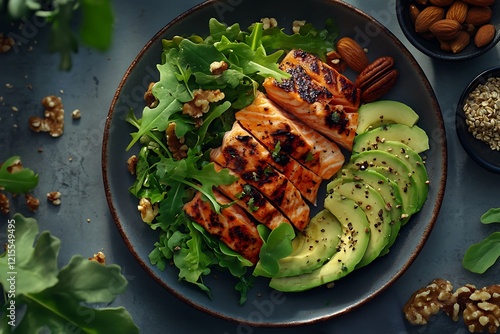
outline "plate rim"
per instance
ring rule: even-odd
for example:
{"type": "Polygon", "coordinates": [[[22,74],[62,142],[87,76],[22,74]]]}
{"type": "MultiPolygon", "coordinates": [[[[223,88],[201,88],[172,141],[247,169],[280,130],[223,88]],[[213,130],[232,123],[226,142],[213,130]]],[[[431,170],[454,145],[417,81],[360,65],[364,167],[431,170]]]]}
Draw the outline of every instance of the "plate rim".
{"type": "Polygon", "coordinates": [[[223,3],[229,0],[208,0],[189,9],[172,20],[159,30],[141,49],[125,72],[117,88],[110,105],[106,118],[102,143],[101,162],[102,174],[106,198],[113,220],[127,247],[142,268],[157,282],[175,296],[196,309],[216,317],[241,324],[258,327],[290,327],[316,323],[337,317],[350,312],[369,302],[384,291],[402,276],[413,263],[427,241],[432,230],[437,220],[443,201],[446,186],[447,176],[448,155],[446,141],[446,131],[440,107],[434,91],[425,73],[414,57],[400,40],[388,29],[373,17],[354,6],[339,0],[319,0],[325,3],[341,6],[363,17],[370,22],[375,24],[391,41],[412,65],[422,79],[422,84],[428,92],[438,119],[437,126],[442,144],[441,155],[442,165],[439,171],[440,178],[436,194],[436,203],[432,208],[431,221],[427,224],[415,249],[411,250],[411,255],[394,275],[377,289],[371,292],[367,298],[353,303],[342,310],[327,315],[309,318],[305,320],[298,320],[290,319],[286,322],[257,322],[242,318],[237,319],[198,304],[177,291],[174,287],[167,284],[161,279],[138,253],[132,245],[128,236],[125,232],[113,200],[113,194],[110,188],[110,181],[108,165],[109,140],[114,111],[123,88],[130,74],[144,55],[153,44],[158,43],[172,26],[198,10],[216,3],[223,3]]]}

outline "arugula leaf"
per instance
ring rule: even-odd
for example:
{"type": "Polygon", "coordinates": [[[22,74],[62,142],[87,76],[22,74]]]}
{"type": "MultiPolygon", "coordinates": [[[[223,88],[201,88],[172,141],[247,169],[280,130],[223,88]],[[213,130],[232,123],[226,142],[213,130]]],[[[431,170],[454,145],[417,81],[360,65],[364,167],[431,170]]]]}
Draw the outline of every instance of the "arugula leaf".
{"type": "Polygon", "coordinates": [[[218,106],[208,114],[208,115],[204,120],[203,124],[200,127],[198,131],[198,137],[199,135],[198,144],[202,145],[201,144],[205,141],[205,136],[207,132],[209,127],[214,120],[220,118],[224,112],[225,112],[230,108],[231,104],[229,101],[225,101],[224,103],[218,106]]]}
{"type": "Polygon", "coordinates": [[[216,42],[220,41],[223,36],[230,40],[242,40],[244,34],[241,30],[240,25],[236,23],[230,26],[220,22],[214,18],[209,19],[209,27],[210,35],[204,40],[208,44],[212,44],[216,42]]]}
{"type": "Polygon", "coordinates": [[[307,24],[300,29],[300,33],[290,34],[291,35],[285,33],[282,28],[274,27],[264,30],[263,35],[261,40],[262,44],[266,50],[285,50],[300,49],[304,51],[318,55],[321,59],[325,60],[325,55],[330,51],[334,50],[335,46],[335,41],[338,37],[338,30],[334,25],[332,20],[327,20],[326,27],[322,30],[316,30],[312,24],[307,24]]]}
{"type": "Polygon", "coordinates": [[[283,79],[288,78],[291,76],[279,68],[278,62],[283,53],[282,51],[278,51],[270,55],[266,55],[266,52],[263,46],[259,46],[254,51],[250,45],[243,43],[232,42],[223,36],[220,42],[214,44],[218,51],[230,53],[233,56],[232,59],[235,64],[242,69],[243,73],[247,75],[257,74],[264,78],[271,76],[277,79],[283,79]]]}
{"type": "Polygon", "coordinates": [[[500,208],[492,208],[490,209],[482,215],[480,219],[483,224],[500,223],[500,208]]]}
{"type": "Polygon", "coordinates": [[[289,223],[283,223],[271,231],[264,225],[258,225],[257,227],[260,235],[264,243],[261,248],[259,255],[260,268],[271,275],[276,275],[280,269],[279,260],[291,254],[293,250],[292,241],[295,236],[294,228],[289,223]]]}
{"type": "Polygon", "coordinates": [[[15,194],[22,193],[26,193],[30,191],[37,186],[38,182],[38,174],[36,174],[31,170],[27,168],[23,168],[22,170],[11,173],[7,169],[20,160],[20,156],[12,156],[5,161],[0,167],[0,187],[2,187],[7,191],[15,194]]]}
{"type": "MultiPolygon", "coordinates": [[[[26,307],[26,311],[18,321],[15,327],[5,325],[9,322],[7,308],[10,303],[7,299],[2,307],[3,314],[0,327],[6,333],[38,333],[44,328],[48,328],[51,332],[58,333],[80,331],[84,333],[102,333],[115,332],[138,333],[138,329],[134,323],[130,315],[123,307],[109,308],[93,308],[87,305],[91,303],[110,303],[120,294],[124,292],[128,283],[122,274],[118,265],[104,265],[85,259],[79,255],[73,256],[68,264],[60,270],[57,269],[57,258],[60,242],[47,231],[43,232],[37,237],[39,229],[36,220],[17,214],[12,217],[15,222],[15,239],[16,261],[16,288],[15,295],[16,309],[26,307]]],[[[0,256],[0,268],[2,273],[12,272],[8,258],[8,251],[0,256]]],[[[6,276],[0,275],[0,283],[5,291],[9,291],[10,284],[6,276]]]]}
{"type": "Polygon", "coordinates": [[[182,110],[182,105],[177,96],[184,96],[187,91],[186,87],[179,85],[176,76],[177,71],[173,64],[177,61],[174,54],[177,54],[177,50],[173,49],[167,56],[168,61],[161,65],[156,66],[160,73],[160,80],[153,86],[153,95],[159,99],[159,104],[154,108],[145,107],[142,116],[140,123],[140,127],[137,132],[132,133],[132,140],[126,149],[128,150],[144,135],[153,130],[164,131],[168,126],[170,118],[173,114],[182,110]]]}
{"type": "Polygon", "coordinates": [[[497,260],[500,256],[500,232],[495,232],[480,242],[469,247],[466,252],[463,259],[462,263],[464,267],[471,272],[481,274],[494,265],[497,260]]]}

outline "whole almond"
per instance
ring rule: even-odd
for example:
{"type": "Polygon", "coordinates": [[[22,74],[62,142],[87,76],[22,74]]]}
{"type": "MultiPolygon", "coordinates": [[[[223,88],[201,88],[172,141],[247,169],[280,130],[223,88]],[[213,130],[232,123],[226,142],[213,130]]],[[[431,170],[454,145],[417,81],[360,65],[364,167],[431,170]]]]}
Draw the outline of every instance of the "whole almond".
{"type": "Polygon", "coordinates": [[[476,25],[474,26],[479,26],[487,23],[491,20],[492,16],[492,11],[490,7],[486,6],[470,6],[465,20],[466,23],[476,25]]]}
{"type": "Polygon", "coordinates": [[[429,6],[424,8],[416,18],[415,27],[415,31],[418,33],[422,33],[428,31],[431,25],[445,17],[445,12],[443,8],[436,6],[429,6]]]}
{"type": "Polygon", "coordinates": [[[433,5],[439,6],[441,7],[445,7],[450,5],[455,1],[453,0],[429,0],[429,2],[433,5]]]}
{"type": "Polygon", "coordinates": [[[450,41],[443,41],[441,40],[439,41],[440,45],[440,49],[447,52],[451,52],[451,45],[450,41]]]}
{"type": "Polygon", "coordinates": [[[470,34],[464,31],[460,31],[458,35],[455,39],[450,42],[451,51],[454,53],[459,53],[469,45],[471,39],[470,34]]]}
{"type": "Polygon", "coordinates": [[[453,3],[449,8],[446,13],[445,19],[452,19],[462,24],[465,22],[467,16],[468,8],[468,4],[462,1],[458,0],[457,0],[453,2],[453,3]]]}
{"type": "Polygon", "coordinates": [[[495,0],[462,0],[465,2],[471,5],[480,6],[489,6],[493,4],[495,0]]]}
{"type": "Polygon", "coordinates": [[[483,47],[489,44],[493,39],[496,33],[496,29],[494,25],[490,24],[487,24],[482,26],[478,29],[476,34],[474,38],[474,42],[477,47],[483,47]]]}
{"type": "Polygon", "coordinates": [[[434,23],[429,29],[439,40],[449,41],[455,39],[458,35],[462,28],[462,25],[457,21],[450,19],[443,19],[434,23]]]}
{"type": "Polygon", "coordinates": [[[342,60],[352,69],[357,72],[361,72],[368,66],[369,62],[368,58],[365,52],[361,46],[353,39],[349,37],[344,37],[339,39],[336,46],[337,47],[337,51],[340,55],[342,60]]]}
{"type": "Polygon", "coordinates": [[[409,9],[410,18],[412,23],[415,24],[417,18],[421,11],[416,5],[412,4],[410,4],[409,9]]]}

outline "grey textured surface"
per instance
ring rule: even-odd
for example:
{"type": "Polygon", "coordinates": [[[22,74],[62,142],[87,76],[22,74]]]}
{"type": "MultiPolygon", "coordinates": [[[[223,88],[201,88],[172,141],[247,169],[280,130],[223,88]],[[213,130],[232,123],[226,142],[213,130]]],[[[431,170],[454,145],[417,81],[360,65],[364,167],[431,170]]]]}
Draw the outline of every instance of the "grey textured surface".
{"type": "Polygon", "coordinates": [[[479,216],[490,207],[500,207],[500,176],[483,170],[466,155],[459,142],[454,127],[456,103],[463,89],[477,73],[499,63],[500,45],[478,59],[465,62],[449,63],[429,59],[411,46],[404,37],[397,23],[393,2],[369,1],[347,1],[379,20],[407,45],[425,71],[438,97],[448,136],[448,184],[440,216],[423,250],[409,269],[393,286],[369,303],[345,316],[304,327],[292,328],[252,328],[212,317],[190,307],[177,299],[150,278],[137,263],[126,247],[110,215],[104,194],[101,172],[101,145],[105,118],[115,90],[129,65],[146,42],[171,19],[199,2],[194,0],[162,2],[147,1],[116,4],[116,27],[113,47],[104,54],[82,48],[73,58],[73,70],[67,73],[57,71],[58,56],[47,53],[47,30],[36,21],[25,22],[24,27],[1,24],[3,32],[11,31],[23,37],[12,52],[0,55],[0,96],[4,97],[0,105],[0,161],[13,154],[21,156],[24,164],[36,170],[40,176],[40,183],[33,193],[43,200],[40,209],[34,214],[27,212],[21,199],[14,203],[14,210],[35,217],[43,230],[47,229],[62,240],[60,264],[65,264],[74,253],[89,256],[102,249],[110,262],[120,264],[130,284],[125,294],[118,297],[112,305],[123,305],[128,309],[143,333],[305,333],[438,333],[467,333],[462,323],[454,324],[445,317],[437,317],[426,327],[412,327],[405,322],[401,312],[402,307],[411,293],[436,277],[448,278],[456,286],[471,283],[481,286],[499,283],[500,271],[498,264],[484,275],[471,274],[462,268],[461,259],[468,246],[482,239],[499,227],[479,224],[479,216]],[[76,109],[81,109],[82,119],[75,121],[67,116],[64,136],[57,138],[31,132],[27,125],[28,117],[42,112],[41,99],[50,94],[61,95],[67,114],[76,109]],[[62,193],[61,206],[55,207],[44,201],[45,193],[56,190],[62,193]]]}

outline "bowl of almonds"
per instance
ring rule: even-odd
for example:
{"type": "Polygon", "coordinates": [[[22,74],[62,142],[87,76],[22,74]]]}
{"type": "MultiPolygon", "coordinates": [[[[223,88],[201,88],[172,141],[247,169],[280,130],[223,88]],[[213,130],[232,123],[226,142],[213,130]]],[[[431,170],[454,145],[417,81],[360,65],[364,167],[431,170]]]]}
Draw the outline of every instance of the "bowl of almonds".
{"type": "Polygon", "coordinates": [[[396,10],[398,21],[403,32],[407,38],[418,50],[431,57],[444,60],[467,60],[483,54],[495,46],[500,39],[500,15],[498,11],[500,7],[496,0],[396,0],[396,10]]]}
{"type": "Polygon", "coordinates": [[[456,124],[457,134],[464,149],[474,161],[491,172],[500,173],[500,67],[494,67],[484,71],[474,78],[468,85],[463,92],[458,102],[456,114],[456,124]]]}

